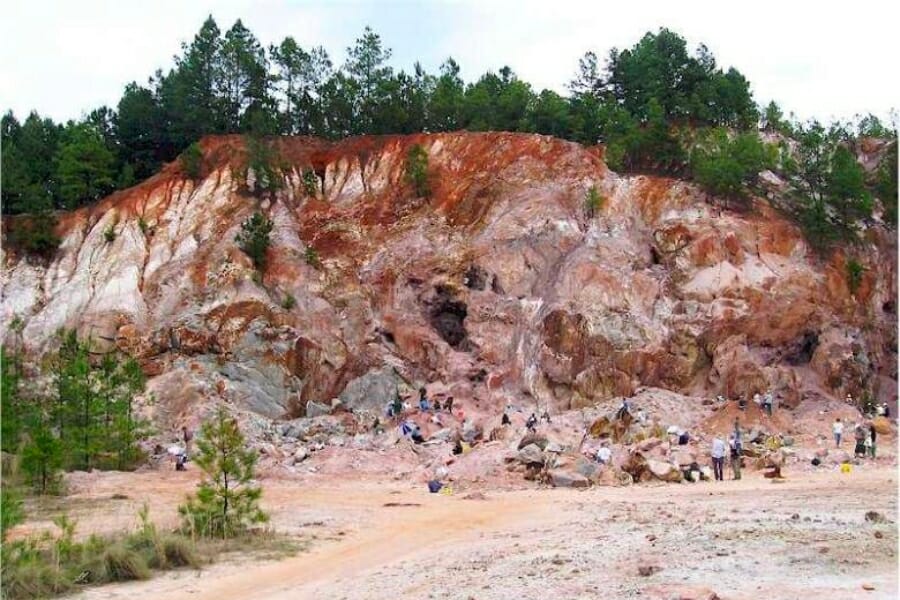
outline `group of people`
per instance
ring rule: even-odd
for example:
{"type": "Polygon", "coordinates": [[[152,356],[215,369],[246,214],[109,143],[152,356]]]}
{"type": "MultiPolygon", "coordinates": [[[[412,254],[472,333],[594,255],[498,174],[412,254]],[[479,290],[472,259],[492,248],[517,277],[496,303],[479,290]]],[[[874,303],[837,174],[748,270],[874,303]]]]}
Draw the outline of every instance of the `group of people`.
{"type": "MultiPolygon", "coordinates": [[[[854,457],[861,458],[869,457],[874,459],[876,456],[876,446],[877,432],[873,422],[861,422],[854,425],[854,439],[855,443],[854,452],[854,457]]],[[[836,418],[832,427],[832,431],[836,447],[840,449],[844,431],[844,423],[840,418],[836,418]]]]}
{"type": "MultiPolygon", "coordinates": [[[[449,413],[452,412],[454,400],[453,396],[448,396],[442,406],[440,399],[435,400],[433,406],[427,395],[426,389],[423,387],[419,389],[419,396],[418,407],[420,412],[436,412],[445,411],[449,413]]],[[[400,399],[399,392],[392,401],[388,403],[385,414],[389,417],[397,417],[410,407],[400,399]]]]}
{"type": "Polygon", "coordinates": [[[734,480],[740,480],[741,476],[742,456],[743,452],[742,433],[740,427],[739,420],[735,418],[733,429],[729,435],[727,444],[719,435],[715,436],[712,442],[711,455],[715,480],[720,481],[724,480],[724,465],[726,456],[730,457],[730,463],[732,470],[734,480]]]}

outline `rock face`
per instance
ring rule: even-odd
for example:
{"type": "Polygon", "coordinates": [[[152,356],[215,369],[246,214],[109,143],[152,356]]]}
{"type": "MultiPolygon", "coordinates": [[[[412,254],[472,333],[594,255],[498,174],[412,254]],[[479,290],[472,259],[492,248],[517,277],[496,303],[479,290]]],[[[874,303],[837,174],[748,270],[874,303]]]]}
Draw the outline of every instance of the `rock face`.
{"type": "Polygon", "coordinates": [[[25,322],[21,337],[30,352],[52,349],[56,330],[66,326],[94,339],[99,352],[119,348],[140,358],[159,406],[157,420],[177,420],[217,400],[273,419],[302,416],[308,401],[381,411],[400,385],[442,381],[460,406],[479,398],[512,398],[558,409],[577,408],[648,386],[734,395],[773,388],[785,404],[799,399],[804,379],[839,397],[896,379],[896,244],[892,235],[875,225],[855,257],[868,268],[852,295],[842,251],[821,259],[809,250],[798,230],[760,199],[742,213],[720,209],[690,183],[647,176],[623,177],[609,171],[596,152],[573,143],[536,135],[497,133],[444,134],[353,138],[335,143],[308,138],[281,138],[273,142],[285,167],[283,188],[272,194],[254,193],[245,172],[246,154],[238,135],[203,139],[205,178],[191,181],[174,162],[142,184],[60,218],[61,246],[53,259],[43,264],[7,251],[3,257],[1,334],[6,339],[14,316],[25,322]],[[266,268],[260,277],[234,240],[242,222],[259,209],[275,222],[266,268]],[[417,198],[404,178],[407,150],[419,143],[428,153],[431,198],[417,198]],[[606,198],[599,215],[587,219],[582,201],[592,185],[606,198]],[[302,179],[305,171],[316,173],[317,189],[309,194],[302,179]],[[307,262],[307,249],[314,249],[320,261],[307,262]],[[117,231],[114,241],[104,239],[107,226],[117,231]]]}

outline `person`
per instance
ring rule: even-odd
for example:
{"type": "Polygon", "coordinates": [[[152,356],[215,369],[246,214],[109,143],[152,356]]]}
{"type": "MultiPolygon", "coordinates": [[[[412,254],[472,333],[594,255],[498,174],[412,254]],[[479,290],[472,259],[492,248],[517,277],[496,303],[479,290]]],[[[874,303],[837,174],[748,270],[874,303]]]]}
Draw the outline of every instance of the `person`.
{"type": "Polygon", "coordinates": [[[763,406],[768,416],[772,417],[773,405],[773,396],[771,391],[767,391],[763,398],[763,406]]]}
{"type": "Polygon", "coordinates": [[[638,408],[636,416],[638,423],[643,426],[647,424],[646,414],[643,408],[638,408]]]}
{"type": "Polygon", "coordinates": [[[723,481],[723,468],[726,451],[726,447],[725,443],[720,436],[716,435],[712,442],[711,454],[715,480],[719,481],[723,481]]]}
{"type": "Polygon", "coordinates": [[[841,440],[843,432],[843,424],[840,418],[836,418],[832,428],[836,446],[838,449],[841,445],[841,440]]]}
{"type": "Polygon", "coordinates": [[[426,390],[423,386],[419,391],[420,395],[419,403],[419,407],[421,411],[426,412],[430,410],[430,407],[428,399],[426,395],[426,390]]]}
{"type": "Polygon", "coordinates": [[[890,419],[891,414],[890,413],[890,408],[886,402],[883,403],[884,411],[884,417],[890,419]]]}
{"type": "Polygon", "coordinates": [[[421,444],[425,441],[422,435],[418,424],[414,424],[410,437],[415,444],[421,444]]]}
{"type": "Polygon", "coordinates": [[[876,406],[876,412],[877,416],[885,416],[885,413],[886,403],[883,403],[876,406]]]}
{"type": "Polygon", "coordinates": [[[191,453],[191,448],[193,437],[193,432],[183,425],[182,429],[183,439],[185,448],[184,453],[186,461],[191,453]]]}
{"type": "Polygon", "coordinates": [[[678,445],[686,445],[689,443],[690,437],[689,433],[686,431],[681,431],[679,434],[678,441],[678,445]]]}
{"type": "Polygon", "coordinates": [[[381,424],[379,418],[375,415],[374,421],[372,425],[372,429],[375,434],[377,434],[381,432],[382,428],[381,429],[381,424]]]}
{"type": "Polygon", "coordinates": [[[393,416],[398,416],[402,413],[403,409],[403,404],[398,391],[396,393],[393,402],[393,416]]]}
{"type": "Polygon", "coordinates": [[[733,480],[741,480],[741,463],[742,447],[738,438],[733,433],[729,439],[731,466],[733,473],[733,480]]]}
{"type": "Polygon", "coordinates": [[[502,416],[501,423],[501,425],[506,426],[511,424],[510,418],[506,412],[504,412],[502,416]]]}
{"type": "Polygon", "coordinates": [[[394,405],[393,401],[389,401],[386,406],[385,409],[385,416],[388,418],[392,418],[394,415],[394,405]]]}
{"type": "Polygon", "coordinates": [[[735,444],[740,447],[742,447],[742,434],[739,423],[739,419],[736,417],[734,420],[733,432],[732,434],[735,440],[735,444]]]}
{"type": "Polygon", "coordinates": [[[760,395],[758,392],[753,394],[753,402],[758,406],[762,405],[762,400],[760,395]]]}
{"type": "Polygon", "coordinates": [[[186,471],[186,465],[187,457],[186,453],[182,452],[176,456],[176,463],[175,467],[176,471],[186,471]]]}
{"type": "Polygon", "coordinates": [[[738,404],[739,410],[744,411],[746,407],[746,399],[743,395],[739,397],[738,404]]]}
{"type": "Polygon", "coordinates": [[[400,425],[400,432],[403,437],[409,437],[413,431],[413,427],[410,421],[404,420],[400,425]]]}
{"type": "Polygon", "coordinates": [[[596,453],[596,459],[599,463],[604,465],[609,463],[611,459],[611,451],[606,442],[604,442],[601,446],[596,453]]]}
{"type": "Polygon", "coordinates": [[[452,410],[453,402],[454,400],[452,396],[448,396],[448,397],[445,403],[445,408],[448,413],[452,414],[452,410]]]}
{"type": "Polygon", "coordinates": [[[542,422],[544,419],[548,424],[551,423],[551,418],[547,409],[545,409],[541,417],[542,422]]]}
{"type": "Polygon", "coordinates": [[[854,429],[855,446],[854,451],[854,456],[864,458],[866,454],[865,440],[868,436],[862,424],[857,424],[854,429]]]}
{"type": "Polygon", "coordinates": [[[534,432],[536,428],[537,422],[536,416],[533,412],[526,422],[526,426],[529,431],[534,432]]]}
{"type": "Polygon", "coordinates": [[[874,423],[869,423],[869,437],[870,443],[868,446],[869,454],[872,459],[876,459],[876,441],[877,433],[875,428],[874,423]]]}
{"type": "Polygon", "coordinates": [[[630,412],[630,409],[627,398],[623,397],[621,406],[619,408],[616,414],[616,419],[622,419],[625,415],[625,414],[630,412]]]}

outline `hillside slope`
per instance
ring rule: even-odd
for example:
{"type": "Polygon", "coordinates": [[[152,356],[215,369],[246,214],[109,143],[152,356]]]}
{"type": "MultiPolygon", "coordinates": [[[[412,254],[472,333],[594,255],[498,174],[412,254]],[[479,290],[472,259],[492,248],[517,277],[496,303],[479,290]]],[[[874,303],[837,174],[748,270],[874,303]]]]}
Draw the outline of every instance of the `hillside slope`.
{"type": "Polygon", "coordinates": [[[855,396],[868,389],[887,399],[896,392],[897,265],[894,235],[874,228],[855,256],[868,267],[857,292],[851,295],[842,251],[821,259],[811,252],[797,229],[760,199],[744,212],[724,210],[691,184],[665,178],[617,175],[606,168],[599,151],[549,137],[501,133],[446,133],[430,135],[353,138],[336,143],[310,138],[279,138],[273,142],[286,166],[286,186],[272,197],[252,192],[254,175],[243,176],[246,150],[237,135],[204,139],[204,177],[191,181],[176,162],[142,184],[60,218],[61,248],[48,265],[6,253],[3,260],[1,335],[16,315],[24,320],[23,340],[32,352],[50,348],[59,327],[74,327],[94,340],[97,353],[118,348],[137,355],[149,376],[156,418],[169,425],[192,419],[218,399],[269,418],[302,416],[308,400],[327,402],[339,396],[352,407],[379,410],[396,385],[429,383],[465,404],[503,405],[508,399],[562,410],[633,392],[644,385],[693,394],[738,394],[773,388],[787,407],[798,403],[803,392],[855,396]],[[274,220],[273,243],[261,281],[234,240],[242,222],[259,208],[274,220]],[[418,142],[428,151],[432,198],[416,198],[404,176],[408,148],[418,142]],[[593,184],[607,202],[593,219],[585,218],[584,197],[593,184]],[[309,195],[302,175],[314,171],[317,191],[309,195]],[[321,264],[307,262],[308,248],[315,249],[321,264]],[[111,226],[117,235],[110,242],[103,233],[111,226]]]}

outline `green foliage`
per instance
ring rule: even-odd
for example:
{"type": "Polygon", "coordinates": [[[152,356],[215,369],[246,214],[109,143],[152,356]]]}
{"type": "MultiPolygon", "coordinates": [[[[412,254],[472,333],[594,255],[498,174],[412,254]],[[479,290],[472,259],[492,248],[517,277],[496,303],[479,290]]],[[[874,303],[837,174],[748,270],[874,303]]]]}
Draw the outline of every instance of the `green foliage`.
{"type": "Polygon", "coordinates": [[[895,138],[877,171],[874,190],[883,206],[883,220],[895,228],[897,224],[898,200],[898,145],[895,138]]]}
{"type": "Polygon", "coordinates": [[[212,419],[203,424],[197,444],[199,450],[194,462],[204,473],[205,477],[199,485],[195,496],[187,498],[186,503],[178,507],[183,519],[183,529],[193,535],[224,538],[233,537],[246,530],[249,525],[264,522],[269,518],[259,507],[262,489],[252,485],[257,457],[256,453],[248,448],[235,420],[228,415],[224,408],[220,408],[212,419]]]}
{"type": "Polygon", "coordinates": [[[858,261],[854,258],[849,258],[845,264],[848,286],[851,294],[855,296],[862,281],[866,268],[858,261]]]}
{"type": "Polygon", "coordinates": [[[96,129],[85,123],[73,126],[66,131],[55,158],[57,168],[56,175],[59,185],[59,193],[65,207],[74,208],[82,204],[94,201],[104,196],[114,189],[115,157],[106,145],[103,138],[96,129]]]}
{"type": "Polygon", "coordinates": [[[283,309],[290,311],[292,309],[296,306],[296,300],[292,294],[286,294],[282,301],[281,305],[283,309]]]}
{"type": "Polygon", "coordinates": [[[146,236],[149,230],[149,227],[146,221],[143,217],[144,216],[140,216],[138,220],[138,224],[139,228],[144,235],[146,236]]]}
{"type": "Polygon", "coordinates": [[[193,180],[199,179],[202,175],[203,163],[203,153],[199,144],[195,142],[187,147],[179,156],[179,162],[184,173],[193,180]]]}
{"type": "Polygon", "coordinates": [[[415,191],[417,197],[426,198],[430,196],[430,189],[428,169],[428,154],[421,145],[416,144],[411,146],[407,153],[407,159],[406,178],[415,191]]]}
{"type": "Polygon", "coordinates": [[[105,242],[108,243],[112,243],[116,238],[115,225],[111,224],[105,228],[103,233],[105,242]]]}
{"type": "Polygon", "coordinates": [[[306,169],[303,173],[303,183],[306,194],[310,196],[316,196],[318,189],[318,180],[315,172],[311,169],[306,169]]]}
{"type": "Polygon", "coordinates": [[[695,179],[710,193],[728,198],[738,198],[744,195],[746,186],[753,184],[762,170],[773,167],[776,159],[776,150],[764,144],[756,133],[747,133],[730,136],[726,130],[716,129],[709,133],[706,139],[697,143],[692,155],[692,168],[695,179]]]}
{"type": "Polygon", "coordinates": [[[255,136],[245,136],[245,145],[248,153],[247,164],[248,171],[252,171],[255,177],[255,190],[262,192],[273,192],[283,186],[283,178],[281,174],[282,165],[280,156],[276,148],[265,140],[255,136]]]}
{"type": "Polygon", "coordinates": [[[22,477],[40,494],[60,492],[60,469],[116,468],[121,470],[133,468],[142,458],[138,444],[148,433],[146,423],[133,415],[133,397],[144,389],[144,376],[137,362],[130,358],[123,360],[112,354],[105,355],[99,366],[91,362],[88,343],[81,342],[72,331],[61,334],[59,351],[37,365],[30,365],[27,370],[20,355],[3,349],[3,451],[19,454],[22,477]]]}
{"type": "Polygon", "coordinates": [[[319,268],[321,264],[319,255],[315,248],[308,244],[305,250],[305,260],[307,263],[315,268],[319,268]]]}
{"type": "Polygon", "coordinates": [[[50,534],[4,543],[2,571],[3,584],[3,597],[11,600],[45,598],[66,593],[83,586],[148,579],[152,571],[188,567],[199,568],[202,562],[195,544],[185,537],[172,534],[161,534],[150,520],[146,505],[139,513],[142,525],[134,532],[104,536],[93,535],[83,540],[75,539],[76,523],[64,515],[53,519],[59,533],[55,537],[50,534]]]}
{"type": "Polygon", "coordinates": [[[50,212],[41,212],[36,214],[18,217],[11,226],[8,239],[10,246],[31,255],[44,258],[49,258],[54,254],[61,242],[60,238],[55,234],[56,219],[50,212]]]}
{"type": "Polygon", "coordinates": [[[8,530],[25,520],[25,513],[18,478],[18,469],[14,459],[5,459],[3,466],[3,479],[0,488],[0,543],[5,542],[8,530]]]}
{"type": "Polygon", "coordinates": [[[827,129],[816,121],[796,127],[795,135],[798,143],[786,174],[790,177],[799,195],[800,201],[799,220],[814,247],[826,248],[836,241],[854,236],[857,221],[871,217],[873,200],[865,184],[864,172],[848,146],[849,133],[841,125],[835,124],[827,129]]]}
{"type": "Polygon", "coordinates": [[[605,202],[605,198],[602,197],[596,187],[592,185],[586,193],[584,201],[584,210],[585,214],[588,219],[593,219],[596,213],[601,210],[605,202]]]}
{"type": "Polygon", "coordinates": [[[265,269],[267,250],[270,244],[270,235],[274,226],[273,222],[260,212],[256,212],[242,224],[241,232],[236,236],[235,240],[239,246],[251,259],[255,267],[261,271],[265,269]]]}

